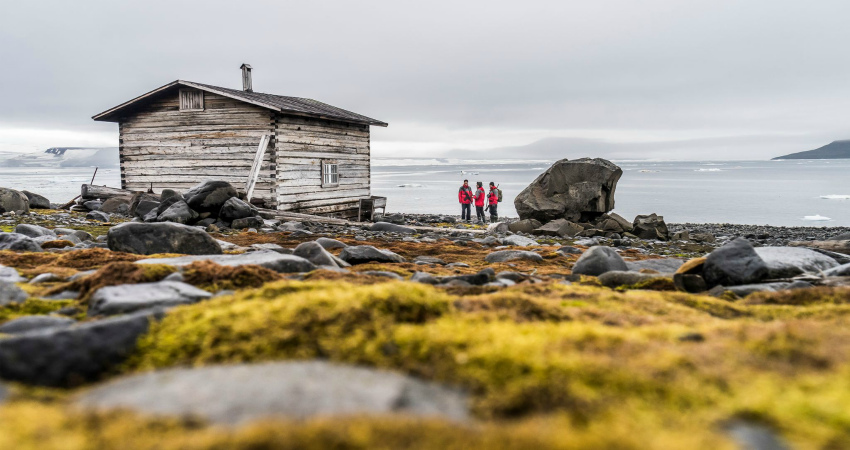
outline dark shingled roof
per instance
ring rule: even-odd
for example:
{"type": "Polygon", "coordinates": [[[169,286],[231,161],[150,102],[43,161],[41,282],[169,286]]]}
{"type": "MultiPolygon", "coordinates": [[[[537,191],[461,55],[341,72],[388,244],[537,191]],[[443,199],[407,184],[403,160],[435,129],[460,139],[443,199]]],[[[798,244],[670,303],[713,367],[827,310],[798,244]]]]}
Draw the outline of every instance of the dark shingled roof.
{"type": "Polygon", "coordinates": [[[103,112],[93,117],[94,120],[113,121],[117,112],[162,91],[177,85],[192,87],[238,100],[253,104],[273,110],[292,114],[386,127],[387,123],[318,101],[306,98],[283,96],[254,92],[249,92],[181,80],[177,80],[134,99],[103,112]]]}

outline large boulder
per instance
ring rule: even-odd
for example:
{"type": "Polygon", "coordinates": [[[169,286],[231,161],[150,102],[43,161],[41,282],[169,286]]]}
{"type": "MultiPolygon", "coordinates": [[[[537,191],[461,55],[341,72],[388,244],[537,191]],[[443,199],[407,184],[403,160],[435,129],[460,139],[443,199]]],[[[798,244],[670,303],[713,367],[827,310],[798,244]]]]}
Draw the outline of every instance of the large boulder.
{"type": "Polygon", "coordinates": [[[509,231],[513,233],[530,233],[543,225],[539,220],[533,219],[525,219],[510,223],[508,226],[509,231]]]}
{"type": "Polygon", "coordinates": [[[135,314],[86,323],[66,328],[58,327],[24,333],[0,340],[0,378],[30,384],[50,386],[70,386],[97,379],[105,372],[115,365],[121,362],[135,350],[138,338],[148,330],[151,321],[162,317],[162,312],[140,312],[135,314]]]}
{"type": "Polygon", "coordinates": [[[30,201],[26,195],[19,191],[7,188],[0,187],[0,213],[13,212],[21,212],[28,213],[30,209],[29,205],[30,201]]]}
{"type": "Polygon", "coordinates": [[[230,198],[237,197],[237,193],[234,187],[228,183],[223,181],[206,181],[194,187],[185,193],[184,196],[190,208],[198,212],[209,212],[214,214],[218,214],[222,207],[230,198]]]}
{"type": "Polygon", "coordinates": [[[28,198],[29,202],[29,207],[32,209],[50,209],[50,201],[45,197],[35,193],[25,190],[21,192],[28,198]]]}
{"type": "Polygon", "coordinates": [[[206,232],[198,228],[176,223],[144,223],[126,222],[111,228],[107,235],[107,243],[110,250],[147,255],[158,253],[175,253],[195,255],[222,254],[221,246],[206,232]]]}
{"type": "Polygon", "coordinates": [[[657,240],[669,240],[669,232],[662,216],[653,213],[648,215],[637,215],[633,223],[633,230],[630,232],[642,239],[657,240]]]}
{"type": "Polygon", "coordinates": [[[514,202],[516,210],[521,219],[537,219],[543,223],[562,218],[573,221],[592,219],[614,208],[614,195],[617,182],[622,174],[622,170],[612,162],[599,158],[582,158],[571,161],[563,159],[554,164],[517,195],[514,202]]]}
{"type": "Polygon", "coordinates": [[[717,285],[732,286],[757,283],[769,276],[769,267],[756,251],[749,241],[743,238],[736,238],[710,253],[706,258],[703,268],[703,276],[709,288],[717,285]]]}
{"type": "Polygon", "coordinates": [[[153,194],[138,192],[131,197],[129,215],[143,218],[151,209],[155,209],[158,205],[160,201],[160,197],[153,194]],[[146,205],[142,211],[137,210],[144,201],[146,205]]]}
{"type": "Polygon", "coordinates": [[[10,233],[0,232],[0,250],[8,250],[23,251],[38,252],[43,251],[40,245],[30,237],[19,233],[10,233]]]}
{"type": "Polygon", "coordinates": [[[294,361],[247,365],[229,365],[198,368],[179,368],[140,374],[114,380],[87,391],[75,400],[77,406],[99,409],[127,409],[154,415],[197,417],[216,423],[236,425],[271,417],[302,419],[334,415],[397,414],[435,417],[453,420],[467,419],[467,396],[458,390],[392,372],[362,367],[345,366],[322,361],[294,361]]]}
{"type": "Polygon", "coordinates": [[[838,266],[839,264],[832,258],[810,249],[795,247],[761,247],[755,249],[756,253],[768,265],[768,278],[774,279],[783,278],[790,278],[805,273],[810,273],[817,274],[821,272],[838,266]]]}
{"type": "Polygon", "coordinates": [[[572,273],[586,275],[597,276],[610,271],[628,271],[628,267],[623,259],[613,248],[605,246],[593,246],[583,253],[573,266],[572,273]]]}
{"type": "Polygon", "coordinates": [[[8,321],[0,326],[0,334],[20,334],[36,330],[40,330],[50,328],[66,328],[76,323],[73,319],[59,316],[32,315],[30,316],[24,316],[8,321]]]}

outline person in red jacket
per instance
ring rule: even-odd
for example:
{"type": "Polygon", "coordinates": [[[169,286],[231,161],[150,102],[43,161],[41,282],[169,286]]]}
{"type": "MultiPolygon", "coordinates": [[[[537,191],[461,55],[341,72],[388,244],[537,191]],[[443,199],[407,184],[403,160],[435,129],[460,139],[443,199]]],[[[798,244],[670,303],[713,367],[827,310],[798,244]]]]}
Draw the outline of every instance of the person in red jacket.
{"type": "Polygon", "coordinates": [[[462,207],[462,219],[468,222],[471,221],[471,204],[473,200],[473,195],[472,190],[468,183],[468,180],[463,180],[463,184],[460,188],[458,192],[458,199],[462,207]]]}
{"type": "Polygon", "coordinates": [[[477,184],[476,191],[474,196],[476,209],[477,219],[480,223],[484,223],[486,219],[484,211],[485,199],[485,192],[483,188],[483,183],[479,181],[477,184]]]}
{"type": "Polygon", "coordinates": [[[499,202],[498,193],[499,195],[498,189],[493,182],[489,182],[489,192],[487,196],[489,212],[490,214],[490,222],[493,223],[497,222],[498,218],[497,212],[498,200],[499,202]]]}

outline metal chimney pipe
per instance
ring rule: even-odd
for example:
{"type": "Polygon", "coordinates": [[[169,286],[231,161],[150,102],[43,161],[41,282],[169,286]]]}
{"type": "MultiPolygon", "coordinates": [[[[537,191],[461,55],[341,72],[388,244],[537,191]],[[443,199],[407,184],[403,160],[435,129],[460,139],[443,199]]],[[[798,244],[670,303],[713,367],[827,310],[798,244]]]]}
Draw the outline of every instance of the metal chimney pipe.
{"type": "Polygon", "coordinates": [[[251,71],[252,69],[250,65],[243,63],[240,68],[242,69],[242,74],[243,90],[246,92],[253,92],[252,85],[251,71]]]}

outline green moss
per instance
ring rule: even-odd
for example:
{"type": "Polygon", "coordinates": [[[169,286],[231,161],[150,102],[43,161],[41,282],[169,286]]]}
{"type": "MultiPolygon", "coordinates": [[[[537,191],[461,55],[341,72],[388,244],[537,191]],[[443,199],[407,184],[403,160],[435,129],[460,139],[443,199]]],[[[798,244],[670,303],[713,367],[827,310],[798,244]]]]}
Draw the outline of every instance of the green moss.
{"type": "Polygon", "coordinates": [[[673,283],[672,279],[665,277],[654,277],[634,284],[617,287],[617,290],[621,291],[630,290],[644,290],[667,291],[676,291],[676,287],[673,283]]]}
{"type": "Polygon", "coordinates": [[[32,315],[45,315],[51,313],[68,306],[71,306],[74,302],[71,300],[56,301],[52,300],[43,300],[34,298],[30,298],[22,303],[13,303],[0,307],[0,323],[23,316],[32,315]]]}

